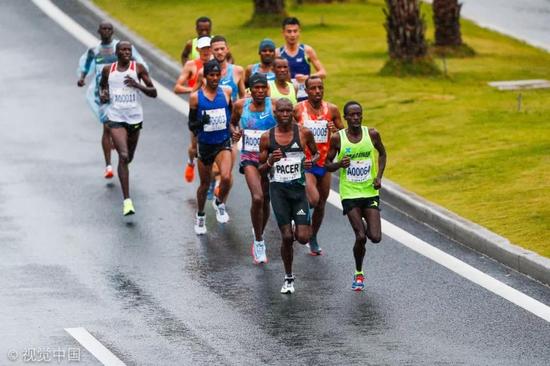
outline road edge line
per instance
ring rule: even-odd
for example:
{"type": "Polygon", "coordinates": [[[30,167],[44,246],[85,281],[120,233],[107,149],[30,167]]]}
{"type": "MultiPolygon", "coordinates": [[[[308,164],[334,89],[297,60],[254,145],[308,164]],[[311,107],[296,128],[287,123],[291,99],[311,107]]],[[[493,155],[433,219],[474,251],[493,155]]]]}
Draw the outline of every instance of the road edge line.
{"type": "Polygon", "coordinates": [[[106,366],[126,366],[124,362],[123,362],[117,357],[107,348],[88,332],[85,328],[81,327],[75,328],[63,328],[68,333],[75,339],[87,350],[101,363],[106,366]]]}

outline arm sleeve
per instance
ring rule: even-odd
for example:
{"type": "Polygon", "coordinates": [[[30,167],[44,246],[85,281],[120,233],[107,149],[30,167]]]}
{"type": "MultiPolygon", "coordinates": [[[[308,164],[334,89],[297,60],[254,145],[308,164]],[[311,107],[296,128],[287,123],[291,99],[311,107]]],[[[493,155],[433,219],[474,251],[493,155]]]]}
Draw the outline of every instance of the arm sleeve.
{"type": "Polygon", "coordinates": [[[77,72],[78,78],[82,74],[87,75],[91,69],[95,66],[95,61],[94,52],[93,48],[90,48],[80,57],[77,72]]]}

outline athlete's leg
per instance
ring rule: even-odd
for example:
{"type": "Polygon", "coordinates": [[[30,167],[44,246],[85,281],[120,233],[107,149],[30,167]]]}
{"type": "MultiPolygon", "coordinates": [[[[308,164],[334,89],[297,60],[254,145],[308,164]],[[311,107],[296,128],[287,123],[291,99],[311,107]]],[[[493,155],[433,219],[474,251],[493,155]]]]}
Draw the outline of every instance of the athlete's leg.
{"type": "Polygon", "coordinates": [[[251,200],[252,200],[250,212],[252,225],[253,225],[256,241],[261,241],[263,237],[264,219],[264,193],[262,187],[262,178],[257,168],[253,165],[248,165],[244,167],[245,179],[251,194],[251,200]]]}
{"type": "Polygon", "coordinates": [[[118,173],[120,181],[124,199],[129,198],[129,183],[128,164],[130,160],[128,148],[128,133],[125,127],[119,127],[117,128],[110,128],[110,134],[112,138],[119,157],[118,166],[118,173]]]}
{"type": "Polygon", "coordinates": [[[190,144],[188,148],[188,155],[189,159],[188,162],[192,164],[194,164],[194,160],[197,156],[197,137],[192,133],[191,132],[190,140],[190,144]]]}
{"type": "Polygon", "coordinates": [[[356,265],[356,271],[361,273],[362,269],[363,260],[366,252],[365,246],[367,239],[365,228],[362,219],[362,215],[360,207],[353,207],[347,214],[350,223],[354,232],[355,236],[355,243],[353,249],[354,256],[356,265]]]}
{"type": "Polygon", "coordinates": [[[326,202],[330,192],[331,174],[327,172],[323,177],[318,177],[316,186],[319,198],[317,204],[314,208],[312,219],[312,236],[316,237],[322,223],[324,217],[326,202]]]}
{"type": "Polygon", "coordinates": [[[204,208],[206,200],[207,193],[211,178],[212,164],[208,165],[204,164],[201,159],[198,159],[198,170],[200,183],[197,189],[197,209],[198,213],[204,213],[204,208]]]}
{"type": "Polygon", "coordinates": [[[380,210],[371,208],[363,209],[363,216],[367,224],[367,229],[366,234],[369,239],[374,243],[379,243],[381,240],[381,225],[380,210]]]}
{"type": "Polygon", "coordinates": [[[233,161],[231,151],[227,150],[222,150],[216,155],[215,162],[218,167],[220,175],[220,182],[219,201],[225,203],[231,186],[232,178],[232,171],[233,161]]]}
{"type": "Polygon", "coordinates": [[[280,226],[281,236],[282,236],[281,255],[284,264],[285,272],[287,276],[291,276],[293,272],[292,273],[293,253],[293,237],[292,228],[290,224],[286,225],[280,226]]]}
{"type": "Polygon", "coordinates": [[[105,165],[107,166],[111,165],[111,152],[113,145],[111,138],[110,131],[110,129],[105,125],[107,124],[103,124],[103,129],[101,142],[102,146],[103,154],[104,152],[105,165]]]}
{"type": "Polygon", "coordinates": [[[319,193],[317,187],[317,178],[314,174],[305,172],[306,186],[306,193],[309,203],[312,208],[316,207],[319,201],[319,193]]]}
{"type": "Polygon", "coordinates": [[[294,235],[296,240],[301,244],[306,244],[308,243],[311,236],[311,226],[309,225],[296,225],[294,235]]]}
{"type": "Polygon", "coordinates": [[[137,146],[140,134],[139,130],[135,131],[132,131],[132,132],[128,134],[128,138],[127,142],[128,146],[128,153],[129,159],[128,163],[131,163],[133,160],[135,155],[135,151],[137,146]]]}
{"type": "Polygon", "coordinates": [[[263,174],[261,178],[262,189],[263,195],[263,214],[262,233],[262,235],[265,230],[265,228],[269,219],[271,210],[270,209],[270,201],[269,184],[269,180],[267,176],[267,174],[263,174]]]}

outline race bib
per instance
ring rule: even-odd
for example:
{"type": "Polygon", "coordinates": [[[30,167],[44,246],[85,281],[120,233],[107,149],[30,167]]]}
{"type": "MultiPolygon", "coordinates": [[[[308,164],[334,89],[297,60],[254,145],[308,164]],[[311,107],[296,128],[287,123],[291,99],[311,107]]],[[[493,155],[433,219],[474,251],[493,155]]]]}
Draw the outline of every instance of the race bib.
{"type": "Polygon", "coordinates": [[[258,130],[245,129],[243,132],[243,150],[249,152],[259,152],[260,141],[261,137],[265,130],[258,130]]]}
{"type": "Polygon", "coordinates": [[[297,99],[300,99],[307,98],[307,93],[305,87],[305,83],[301,83],[296,80],[297,79],[291,79],[292,83],[296,86],[297,92],[296,90],[296,95],[297,99]]]}
{"type": "Polygon", "coordinates": [[[204,132],[210,132],[223,130],[227,128],[227,121],[225,108],[220,108],[216,109],[206,110],[203,112],[209,115],[210,119],[209,123],[205,124],[203,128],[204,132]]]}
{"type": "Polygon", "coordinates": [[[361,183],[366,181],[371,178],[371,160],[351,160],[349,166],[346,171],[346,177],[349,182],[361,183]]]}
{"type": "Polygon", "coordinates": [[[301,158],[297,157],[285,157],[274,163],[273,168],[273,176],[272,181],[277,182],[283,183],[292,181],[301,178],[301,158]]]}
{"type": "Polygon", "coordinates": [[[318,121],[311,120],[304,121],[304,127],[305,127],[312,131],[316,143],[328,143],[328,122],[325,120],[316,120],[318,121]]]}
{"type": "Polygon", "coordinates": [[[110,96],[112,105],[117,109],[131,109],[137,107],[137,90],[133,88],[124,87],[122,88],[115,88],[111,89],[111,94],[110,96]]]}

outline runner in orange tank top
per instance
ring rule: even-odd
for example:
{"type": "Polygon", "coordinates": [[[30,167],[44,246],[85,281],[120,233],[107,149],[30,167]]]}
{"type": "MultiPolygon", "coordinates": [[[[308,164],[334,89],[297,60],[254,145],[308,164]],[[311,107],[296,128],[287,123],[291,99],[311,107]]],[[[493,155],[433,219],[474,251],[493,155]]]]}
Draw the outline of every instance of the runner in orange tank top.
{"type": "MultiPolygon", "coordinates": [[[[311,207],[313,207],[312,222],[312,234],[309,243],[311,255],[319,255],[323,252],[317,241],[317,235],[323,219],[326,202],[330,191],[331,175],[325,168],[325,161],[330,145],[330,134],[344,128],[339,110],[336,105],[323,100],[324,94],[324,89],[323,80],[319,77],[314,76],[306,79],[305,86],[308,99],[297,104],[294,109],[294,117],[299,124],[311,130],[313,133],[318,150],[320,154],[320,159],[312,168],[306,171],[306,191],[311,207]]],[[[306,148],[306,158],[310,159],[310,153],[306,148]]]]}
{"type": "MultiPolygon", "coordinates": [[[[211,59],[210,37],[205,36],[198,39],[196,48],[199,53],[200,57],[194,60],[190,60],[185,63],[173,89],[174,93],[179,94],[188,94],[197,89],[196,84],[199,76],[199,72],[202,68],[204,63],[211,59]]],[[[191,133],[191,141],[188,150],[189,159],[184,174],[186,181],[191,182],[194,178],[194,160],[197,155],[197,146],[196,137],[191,133]]]]}

